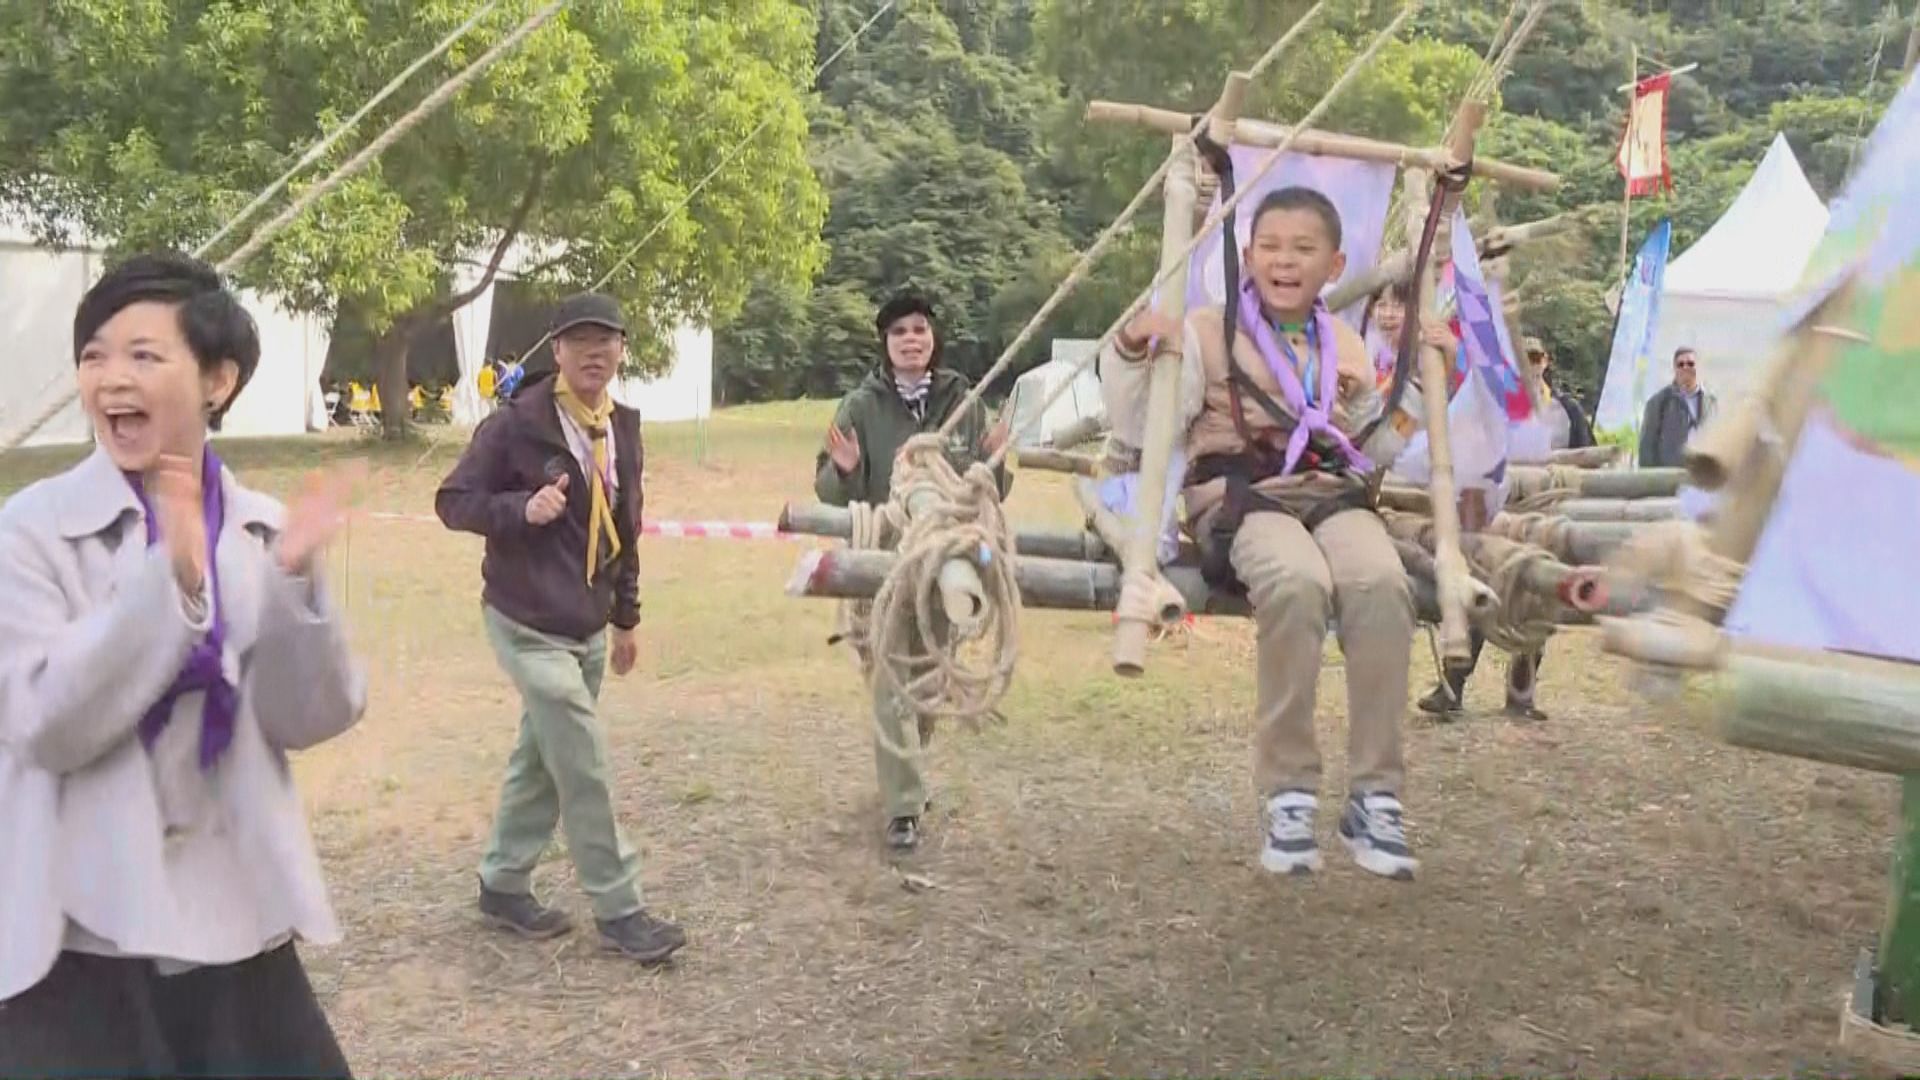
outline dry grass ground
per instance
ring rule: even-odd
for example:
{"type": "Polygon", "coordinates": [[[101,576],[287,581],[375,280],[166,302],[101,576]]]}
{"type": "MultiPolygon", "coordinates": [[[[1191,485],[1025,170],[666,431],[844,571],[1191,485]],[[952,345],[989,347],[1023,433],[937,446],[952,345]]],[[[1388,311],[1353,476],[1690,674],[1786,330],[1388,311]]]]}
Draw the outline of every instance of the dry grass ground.
{"type": "MultiPolygon", "coordinates": [[[[938,738],[930,842],[903,874],[881,857],[868,723],[850,658],[825,646],[830,609],[781,595],[798,544],[651,540],[643,544],[645,616],[641,670],[605,693],[622,817],[644,850],[650,904],[687,925],[694,941],[675,967],[654,973],[599,955],[585,936],[534,946],[486,932],[472,912],[473,872],[518,710],[482,639],[477,602],[478,540],[407,520],[361,520],[333,558],[333,576],[373,675],[373,707],[358,729],[298,763],[347,941],[307,958],[356,1068],[366,1075],[1359,1073],[1814,1074],[1857,1070],[1835,1047],[1838,996],[1857,948],[1873,939],[1882,900],[1895,789],[1884,778],[1737,751],[1715,743],[1685,706],[1647,706],[1629,690],[1629,671],[1579,636],[1554,643],[1541,691],[1552,722],[1526,729],[1499,720],[1497,664],[1477,677],[1464,723],[1410,726],[1412,828],[1425,868],[1412,886],[1371,880],[1330,851],[1329,872],[1313,882],[1272,880],[1257,869],[1256,803],[1248,784],[1249,626],[1218,619],[1157,650],[1147,678],[1122,684],[1106,672],[1106,618],[1031,612],[1006,728],[938,738]]],[[[770,520],[786,498],[807,498],[822,405],[739,410],[713,423],[701,455],[686,426],[649,431],[651,517],[770,520]]],[[[376,459],[370,509],[423,516],[457,446],[395,451],[330,439],[232,446],[227,455],[256,484],[282,491],[317,460],[357,454],[376,459]]],[[[1010,504],[1019,519],[1071,520],[1070,498],[1049,476],[1025,475],[1010,504]]],[[[1320,689],[1330,791],[1340,790],[1343,690],[1337,655],[1320,689]]],[[[543,887],[584,920],[588,911],[556,849],[543,887]]],[[[0,488],[72,458],[10,455],[0,488]]],[[[1432,677],[1421,645],[1415,686],[1432,677]]]]}

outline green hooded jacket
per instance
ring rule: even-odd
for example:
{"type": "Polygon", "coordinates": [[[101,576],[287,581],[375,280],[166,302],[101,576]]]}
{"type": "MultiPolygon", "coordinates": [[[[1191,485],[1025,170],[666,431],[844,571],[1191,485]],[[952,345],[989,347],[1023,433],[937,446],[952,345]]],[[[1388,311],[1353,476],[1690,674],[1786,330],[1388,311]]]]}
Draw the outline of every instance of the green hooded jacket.
{"type": "MultiPolygon", "coordinates": [[[[821,501],[841,507],[855,500],[877,505],[889,501],[892,469],[896,455],[912,435],[938,431],[966,397],[971,385],[966,376],[937,365],[931,371],[932,382],[924,421],[916,421],[896,389],[891,371],[883,358],[838,405],[833,424],[856,435],[860,449],[860,461],[852,473],[842,474],[824,449],[817,457],[815,491],[821,501]]],[[[948,439],[948,459],[962,473],[972,464],[985,458],[979,447],[989,431],[985,406],[977,403],[948,439]]],[[[1010,479],[1004,464],[995,472],[1002,497],[1010,490],[1010,479]]]]}

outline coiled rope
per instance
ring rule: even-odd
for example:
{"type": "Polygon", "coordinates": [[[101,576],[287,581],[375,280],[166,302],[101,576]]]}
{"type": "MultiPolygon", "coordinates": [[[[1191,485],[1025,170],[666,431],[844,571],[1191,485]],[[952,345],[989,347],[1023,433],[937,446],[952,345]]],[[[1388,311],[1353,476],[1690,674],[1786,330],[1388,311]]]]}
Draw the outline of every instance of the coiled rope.
{"type": "MultiPolygon", "coordinates": [[[[1020,604],[1011,534],[1001,507],[996,472],[982,461],[972,464],[963,476],[949,462],[943,437],[929,433],[909,438],[895,462],[893,501],[883,510],[889,528],[899,528],[896,562],[872,602],[870,647],[875,688],[889,692],[926,725],[936,719],[956,719],[973,727],[997,717],[998,704],[1010,684],[1018,656],[1018,615],[1020,604]],[[985,604],[977,613],[954,613],[946,608],[940,574],[949,561],[961,561],[977,570],[985,604]]],[[[876,737],[888,752],[908,757],[918,751],[896,745],[876,724],[876,737]]]]}

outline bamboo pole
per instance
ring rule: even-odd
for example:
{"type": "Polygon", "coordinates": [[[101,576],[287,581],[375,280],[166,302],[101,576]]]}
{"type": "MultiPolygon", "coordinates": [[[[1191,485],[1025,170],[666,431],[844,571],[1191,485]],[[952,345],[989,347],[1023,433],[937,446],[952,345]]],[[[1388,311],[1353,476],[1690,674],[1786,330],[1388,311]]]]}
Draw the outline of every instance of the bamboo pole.
{"type": "MultiPolygon", "coordinates": [[[[1122,563],[1129,569],[1127,601],[1119,606],[1113,648],[1113,670],[1126,677],[1144,673],[1146,650],[1156,625],[1146,615],[1152,599],[1142,591],[1153,588],[1151,573],[1158,568],[1158,546],[1166,502],[1166,483],[1174,441],[1178,436],[1183,334],[1170,334],[1158,343],[1151,361],[1138,493],[1128,546],[1122,550],[1122,563]]],[[[1183,133],[1174,137],[1172,147],[1175,163],[1166,176],[1159,278],[1166,283],[1159,296],[1159,309],[1175,326],[1184,323],[1187,281],[1183,253],[1192,238],[1194,209],[1197,202],[1198,164],[1193,142],[1183,133]]],[[[1214,113],[1216,123],[1233,121],[1248,84],[1243,74],[1231,74],[1214,113]]]]}
{"type": "Polygon", "coordinates": [[[1507,474],[1513,498],[1525,498],[1556,491],[1593,498],[1642,499],[1675,496],[1687,478],[1686,470],[1678,468],[1654,468],[1627,470],[1587,470],[1515,465],[1509,467],[1507,474]]]}
{"type": "Polygon", "coordinates": [[[1052,449],[1063,451],[1072,449],[1084,443],[1092,441],[1105,433],[1108,426],[1104,416],[1089,416],[1078,419],[1056,431],[1048,443],[1052,449]]]}
{"type": "Polygon", "coordinates": [[[1617,278],[1623,289],[1622,298],[1629,268],[1628,260],[1630,236],[1632,196],[1632,171],[1638,83],[1639,77],[1637,44],[1630,44],[1630,79],[1624,90],[1627,96],[1627,118],[1625,140],[1623,144],[1627,157],[1627,167],[1623,169],[1623,191],[1622,220],[1620,233],[1617,278]]]}
{"type": "Polygon", "coordinates": [[[1483,532],[1536,544],[1570,565],[1593,566],[1605,564],[1613,553],[1632,539],[1636,531],[1647,526],[1622,522],[1570,522],[1563,518],[1540,515],[1520,515],[1504,513],[1495,516],[1483,532]]]}
{"type": "Polygon", "coordinates": [[[1082,477],[1074,479],[1073,490],[1077,501],[1085,514],[1089,530],[1112,551],[1124,550],[1127,532],[1125,523],[1103,504],[1093,480],[1082,477]]]}
{"type": "MultiPolygon", "coordinates": [[[[1042,557],[1101,561],[1113,558],[1113,550],[1099,536],[1080,530],[1021,528],[1015,534],[1015,551],[1020,554],[1042,557]]],[[[800,504],[789,503],[782,508],[778,521],[780,531],[791,534],[846,540],[852,537],[852,515],[847,508],[818,503],[800,504]]]]}
{"type": "MultiPolygon", "coordinates": [[[[1269,148],[1281,146],[1291,134],[1294,138],[1291,150],[1314,155],[1386,163],[1409,169],[1441,170],[1459,162],[1444,148],[1420,148],[1368,138],[1320,131],[1300,131],[1296,136],[1288,126],[1250,119],[1240,119],[1225,126],[1224,139],[1216,135],[1217,142],[1269,148]]],[[[1085,116],[1088,122],[1139,126],[1170,134],[1183,134],[1191,130],[1195,118],[1181,112],[1144,105],[1097,100],[1089,103],[1085,116]]],[[[1509,164],[1490,159],[1480,159],[1473,163],[1474,175],[1521,190],[1539,192],[1556,190],[1561,178],[1548,171],[1509,164]]]]}
{"type": "MultiPolygon", "coordinates": [[[[1422,402],[1424,406],[1431,470],[1429,486],[1435,535],[1435,551],[1441,619],[1439,625],[1440,650],[1447,661],[1464,664],[1471,656],[1467,617],[1468,570],[1459,546],[1461,530],[1447,421],[1448,387],[1446,359],[1437,347],[1423,345],[1419,351],[1422,402]]],[[[1450,252],[1449,230],[1444,226],[1455,200],[1449,197],[1442,208],[1442,225],[1436,234],[1424,280],[1419,283],[1418,317],[1424,322],[1438,322],[1440,314],[1437,295],[1439,269],[1450,252]]],[[[1450,133],[1449,158],[1456,163],[1472,159],[1474,140],[1485,116],[1485,106],[1470,100],[1461,104],[1450,133]]],[[[1409,238],[1418,237],[1424,228],[1423,207],[1427,198],[1409,197],[1409,238]]],[[[1411,196],[1423,189],[1416,173],[1408,173],[1411,196]]]]}
{"type": "MultiPolygon", "coordinates": [[[[1909,773],[1903,777],[1900,833],[1896,841],[1891,876],[1892,888],[1882,929],[1876,975],[1882,1006],[1880,1018],[1903,1026],[1905,1039],[1880,1041],[1878,1047],[1886,1058],[1903,1070],[1901,1075],[1912,1075],[1920,1066],[1920,1038],[1916,1038],[1911,1025],[1920,1020],[1920,775],[1909,773]]],[[[1916,40],[1920,40],[1920,14],[1916,14],[1916,40]]]]}
{"type": "MultiPolygon", "coordinates": [[[[1371,267],[1349,278],[1328,292],[1325,298],[1329,309],[1338,311],[1363,300],[1387,286],[1404,282],[1411,272],[1411,252],[1403,249],[1384,255],[1371,267]]],[[[1494,259],[1515,248],[1563,234],[1575,228],[1583,218],[1579,211],[1570,211],[1541,220],[1510,226],[1499,226],[1485,232],[1476,241],[1476,251],[1484,259],[1494,259]]]]}
{"type": "Polygon", "coordinates": [[[1903,65],[1903,72],[1911,75],[1920,63],[1920,6],[1916,6],[1912,19],[1912,25],[1907,43],[1903,65]]]}
{"type": "Polygon", "coordinates": [[[1599,445],[1587,447],[1554,450],[1549,457],[1549,464],[1586,469],[1604,469],[1615,465],[1621,460],[1623,448],[1615,445],[1599,445]]]}
{"type": "MultiPolygon", "coordinates": [[[[1519,574],[1519,586],[1531,593],[1554,596],[1564,605],[1585,615],[1606,609],[1608,597],[1601,571],[1596,567],[1569,566],[1547,551],[1537,550],[1538,557],[1526,561],[1519,574]]],[[[1490,582],[1495,569],[1515,558],[1523,557],[1533,545],[1497,535],[1470,533],[1461,537],[1462,548],[1480,583],[1490,582]]],[[[1436,539],[1435,530],[1429,518],[1385,510],[1381,515],[1391,537],[1433,551],[1436,539]]],[[[1488,606],[1475,602],[1475,611],[1484,613],[1488,606]]]]}
{"type": "Polygon", "coordinates": [[[1639,499],[1576,498],[1565,500],[1554,508],[1556,513],[1572,521],[1646,523],[1678,519],[1684,516],[1678,499],[1671,496],[1639,499]]]}
{"type": "Polygon", "coordinates": [[[1013,453],[1018,468],[1064,473],[1086,477],[1094,476],[1097,472],[1097,462],[1089,457],[1064,451],[1041,448],[1018,449],[1013,453]]]}
{"type": "Polygon", "coordinates": [[[1720,736],[1732,745],[1868,770],[1904,775],[1920,774],[1920,665],[1830,652],[1741,644],[1731,649],[1726,658],[1729,692],[1723,696],[1718,719],[1720,736]]]}
{"type": "MultiPolygon", "coordinates": [[[[1076,477],[1073,483],[1074,494],[1084,513],[1093,535],[1110,551],[1124,551],[1129,539],[1127,524],[1104,505],[1095,482],[1087,477],[1076,477]]],[[[1152,575],[1156,596],[1155,603],[1161,625],[1171,625],[1184,620],[1188,610],[1180,594],[1166,580],[1158,564],[1158,548],[1152,575]]]]}
{"type": "MultiPolygon", "coordinates": [[[[1112,563],[1018,556],[1014,575],[1026,608],[1081,611],[1115,611],[1122,587],[1123,573],[1112,563]]],[[[894,552],[869,549],[829,549],[803,553],[785,589],[789,597],[819,599],[871,599],[898,558],[894,552]]],[[[1167,583],[1177,591],[1188,611],[1214,616],[1252,618],[1252,610],[1245,594],[1212,590],[1197,567],[1178,565],[1165,567],[1167,583]]],[[[1434,580],[1409,569],[1407,578],[1417,620],[1431,625],[1440,619],[1434,580]]],[[[1582,625],[1591,621],[1590,616],[1564,608],[1556,620],[1561,625],[1582,625]]]]}

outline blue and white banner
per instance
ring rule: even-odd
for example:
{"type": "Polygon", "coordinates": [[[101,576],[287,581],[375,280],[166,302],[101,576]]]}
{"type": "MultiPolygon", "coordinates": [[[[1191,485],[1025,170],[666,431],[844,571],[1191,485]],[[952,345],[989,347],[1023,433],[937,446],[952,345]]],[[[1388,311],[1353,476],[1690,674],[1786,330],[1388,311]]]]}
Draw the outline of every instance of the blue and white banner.
{"type": "Polygon", "coordinates": [[[1650,233],[1636,257],[1621,300],[1599,406],[1593,419],[1597,429],[1616,430],[1637,425],[1649,396],[1660,384],[1649,385],[1650,349],[1658,319],[1660,295],[1671,242],[1671,221],[1664,219],[1650,233]]]}

